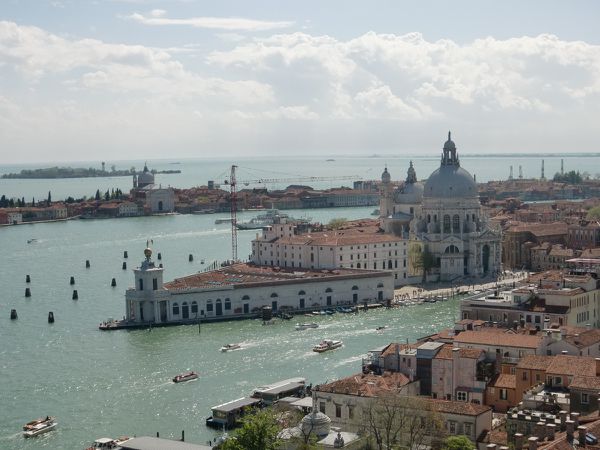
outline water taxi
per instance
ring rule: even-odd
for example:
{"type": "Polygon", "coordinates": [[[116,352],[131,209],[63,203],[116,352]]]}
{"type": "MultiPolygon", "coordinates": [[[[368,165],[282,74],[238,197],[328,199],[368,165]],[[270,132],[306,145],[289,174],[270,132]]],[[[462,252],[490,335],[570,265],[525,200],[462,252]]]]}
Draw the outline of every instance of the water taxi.
{"type": "Polygon", "coordinates": [[[185,382],[198,378],[198,373],[197,373],[193,371],[188,372],[177,375],[171,379],[175,383],[185,382]]]}
{"type": "Polygon", "coordinates": [[[239,349],[241,348],[241,344],[237,343],[231,343],[223,346],[220,350],[222,352],[226,352],[234,350],[239,349]]]}
{"type": "Polygon", "coordinates": [[[26,438],[38,436],[39,435],[50,431],[54,429],[57,425],[55,418],[50,416],[45,416],[47,417],[34,420],[28,423],[23,426],[23,434],[26,438]]]}
{"type": "Polygon", "coordinates": [[[342,341],[336,340],[323,340],[318,344],[313,347],[313,351],[316,352],[320,353],[331,350],[336,349],[342,346],[342,341]]]}
{"type": "Polygon", "coordinates": [[[296,325],[295,329],[299,331],[301,330],[305,330],[311,328],[318,328],[319,325],[316,323],[304,323],[300,324],[301,323],[297,324],[296,325]]]}

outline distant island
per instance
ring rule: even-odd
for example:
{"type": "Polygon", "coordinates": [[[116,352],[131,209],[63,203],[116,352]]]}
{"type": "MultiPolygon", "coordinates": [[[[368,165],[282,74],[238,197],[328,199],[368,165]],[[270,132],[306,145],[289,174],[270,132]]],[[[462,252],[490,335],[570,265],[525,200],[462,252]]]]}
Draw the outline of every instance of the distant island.
{"type": "MultiPolygon", "coordinates": [[[[10,179],[49,179],[72,178],[116,177],[121,176],[131,176],[138,173],[133,166],[130,170],[116,170],[113,166],[110,171],[93,168],[50,167],[52,168],[32,169],[25,169],[18,173],[11,173],[2,175],[1,178],[10,179]]],[[[161,170],[163,171],[152,170],[152,174],[176,174],[181,173],[181,170],[161,170]]]]}

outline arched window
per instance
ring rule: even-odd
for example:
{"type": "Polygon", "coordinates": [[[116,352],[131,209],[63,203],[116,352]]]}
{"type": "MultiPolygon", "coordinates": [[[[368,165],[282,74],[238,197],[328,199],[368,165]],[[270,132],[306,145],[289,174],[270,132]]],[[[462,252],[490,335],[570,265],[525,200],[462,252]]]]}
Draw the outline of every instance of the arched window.
{"type": "Polygon", "coordinates": [[[361,263],[357,263],[357,269],[360,269],[361,267],[361,263]]]}
{"type": "Polygon", "coordinates": [[[451,245],[447,247],[444,252],[446,254],[452,254],[459,253],[459,249],[455,245],[451,245]]]}
{"type": "Polygon", "coordinates": [[[445,233],[449,233],[451,232],[450,223],[450,216],[448,215],[444,215],[443,218],[443,232],[445,233]]]}
{"type": "Polygon", "coordinates": [[[455,214],[452,219],[452,228],[454,233],[458,233],[460,230],[460,219],[458,214],[455,214]]]}
{"type": "Polygon", "coordinates": [[[197,314],[198,310],[198,305],[196,301],[192,301],[191,306],[191,313],[193,314],[197,314]]]}
{"type": "Polygon", "coordinates": [[[250,300],[250,297],[248,295],[244,295],[242,298],[242,300],[250,300]]]}
{"type": "Polygon", "coordinates": [[[172,314],[175,315],[179,315],[179,307],[178,303],[173,303],[172,308],[172,314]]]}
{"type": "Polygon", "coordinates": [[[327,288],[325,292],[329,292],[327,293],[332,292],[334,291],[330,288],[327,288]]]}
{"type": "Polygon", "coordinates": [[[303,290],[302,290],[298,292],[298,295],[301,296],[306,295],[305,291],[303,290]]]}
{"type": "Polygon", "coordinates": [[[384,286],[384,284],[382,283],[378,283],[377,287],[379,288],[383,288],[384,286]]]}
{"type": "Polygon", "coordinates": [[[359,288],[355,285],[350,289],[354,290],[358,290],[359,288]]]}
{"type": "Polygon", "coordinates": [[[431,216],[429,213],[427,216],[427,223],[430,223],[431,221],[431,216]]]}
{"type": "Polygon", "coordinates": [[[269,296],[272,298],[278,297],[278,294],[277,293],[273,293],[269,296]]]}

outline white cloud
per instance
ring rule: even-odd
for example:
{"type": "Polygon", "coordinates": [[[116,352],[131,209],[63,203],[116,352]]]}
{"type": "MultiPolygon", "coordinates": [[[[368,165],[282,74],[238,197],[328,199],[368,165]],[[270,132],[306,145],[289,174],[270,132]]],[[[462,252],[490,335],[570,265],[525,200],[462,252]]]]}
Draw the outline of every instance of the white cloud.
{"type": "MultiPolygon", "coordinates": [[[[72,148],[74,152],[92,140],[99,151],[107,139],[118,157],[134,146],[140,153],[155,148],[196,149],[199,141],[209,143],[212,151],[224,154],[231,149],[273,153],[284,147],[292,151],[327,148],[331,151],[350,152],[354,151],[381,152],[395,148],[437,145],[445,129],[467,130],[474,145],[489,145],[502,150],[522,151],[536,145],[547,151],[560,151],[570,135],[577,138],[577,149],[593,149],[596,141],[595,121],[600,113],[600,46],[546,35],[499,40],[489,37],[461,45],[449,40],[428,41],[417,32],[404,35],[369,33],[347,40],[301,33],[276,34],[265,38],[253,38],[227,32],[219,36],[230,49],[205,52],[204,45],[192,44],[164,49],[58,36],[36,27],[0,21],[0,77],[10,83],[0,96],[0,134],[5,142],[23,150],[39,147],[72,148]]],[[[166,11],[154,10],[145,19],[166,19],[166,11]]]]}
{"type": "Polygon", "coordinates": [[[215,29],[219,29],[231,31],[263,31],[290,27],[295,23],[290,21],[267,21],[250,19],[235,17],[209,17],[171,18],[165,17],[165,10],[155,10],[148,16],[138,13],[134,13],[125,17],[145,25],[158,26],[190,26],[198,28],[215,29]]]}

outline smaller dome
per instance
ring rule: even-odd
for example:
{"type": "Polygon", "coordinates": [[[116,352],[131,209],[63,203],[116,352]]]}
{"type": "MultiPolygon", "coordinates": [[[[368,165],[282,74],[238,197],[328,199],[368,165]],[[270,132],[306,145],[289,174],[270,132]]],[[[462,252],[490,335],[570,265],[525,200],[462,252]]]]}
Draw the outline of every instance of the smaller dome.
{"type": "Polygon", "coordinates": [[[401,204],[420,204],[422,200],[424,192],[424,188],[423,183],[417,182],[415,183],[406,183],[394,193],[394,199],[396,203],[401,204]]]}
{"type": "Polygon", "coordinates": [[[150,248],[146,248],[144,251],[144,254],[147,259],[150,259],[152,255],[152,250],[150,248]]]}
{"type": "Polygon", "coordinates": [[[387,169],[387,167],[385,167],[384,171],[381,176],[381,179],[383,183],[390,183],[391,181],[391,176],[387,169]]]}
{"type": "Polygon", "coordinates": [[[301,429],[303,434],[307,435],[313,433],[318,436],[326,436],[329,434],[330,430],[331,419],[323,413],[319,412],[313,412],[308,414],[302,419],[301,424],[301,429]]]}

